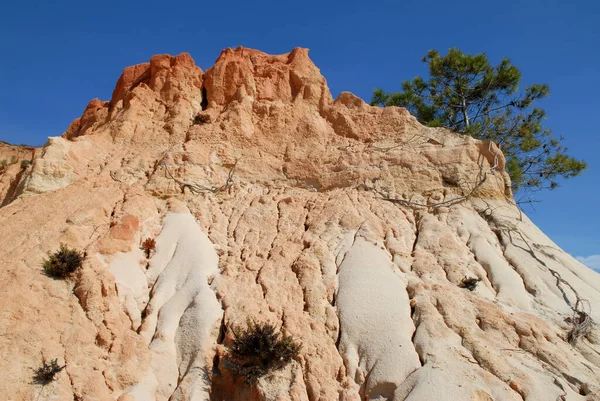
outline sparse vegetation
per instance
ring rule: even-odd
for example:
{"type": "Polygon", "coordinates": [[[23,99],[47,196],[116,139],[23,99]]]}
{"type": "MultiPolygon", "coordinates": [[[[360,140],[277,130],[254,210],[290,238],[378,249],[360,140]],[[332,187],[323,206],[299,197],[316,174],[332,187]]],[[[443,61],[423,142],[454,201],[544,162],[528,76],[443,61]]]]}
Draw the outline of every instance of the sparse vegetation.
{"type": "Polygon", "coordinates": [[[145,251],[147,259],[151,257],[150,256],[151,252],[155,249],[156,245],[156,243],[155,239],[151,238],[147,238],[142,244],[141,246],[144,251],[145,251]]]}
{"type": "Polygon", "coordinates": [[[65,244],[61,244],[59,250],[54,253],[49,254],[49,258],[44,260],[43,267],[47,275],[56,278],[66,278],[79,268],[80,268],[85,258],[83,254],[74,249],[69,249],[65,244]]]}
{"type": "Polygon", "coordinates": [[[64,369],[67,365],[59,366],[57,359],[55,358],[48,364],[44,359],[42,367],[36,369],[33,378],[34,383],[43,385],[44,386],[48,384],[54,380],[57,374],[64,369]]]}
{"type": "Polygon", "coordinates": [[[227,361],[226,366],[234,375],[243,377],[246,384],[252,385],[261,377],[271,372],[282,368],[299,355],[301,345],[295,343],[292,337],[276,331],[275,326],[269,323],[258,323],[248,320],[246,329],[236,328],[231,329],[235,336],[231,349],[230,357],[227,361]]]}
{"type": "Polygon", "coordinates": [[[206,114],[198,114],[194,117],[193,124],[195,125],[199,125],[209,123],[211,120],[210,115],[206,114]]]}
{"type": "Polygon", "coordinates": [[[174,176],[171,171],[170,171],[165,159],[166,153],[164,155],[158,163],[164,167],[167,177],[171,179],[177,183],[180,187],[182,194],[187,189],[193,194],[197,195],[201,193],[205,193],[210,192],[214,193],[228,190],[233,184],[233,180],[236,169],[239,159],[236,159],[230,170],[227,178],[224,184],[219,186],[213,186],[209,187],[199,184],[195,182],[190,182],[184,181],[174,176]]]}
{"type": "Polygon", "coordinates": [[[443,126],[458,132],[478,138],[488,139],[498,144],[506,158],[506,169],[510,175],[513,192],[530,193],[545,189],[555,189],[560,180],[577,176],[587,168],[586,163],[567,154],[567,149],[563,144],[563,138],[554,136],[551,131],[542,125],[547,113],[533,104],[549,96],[550,91],[547,84],[534,84],[521,89],[522,76],[520,70],[504,57],[497,66],[493,66],[485,53],[468,54],[452,47],[445,56],[431,49],[422,60],[428,66],[429,78],[416,77],[412,80],[404,81],[400,92],[387,92],[377,88],[373,93],[371,105],[406,107],[421,123],[430,126],[443,126]]]}
{"type": "Polygon", "coordinates": [[[20,164],[20,168],[23,169],[24,169],[31,165],[32,163],[32,161],[30,160],[22,160],[20,164]]]}
{"type": "Polygon", "coordinates": [[[478,284],[481,280],[480,278],[469,277],[465,277],[461,282],[459,286],[462,288],[465,288],[471,291],[475,290],[478,284]]]}
{"type": "Polygon", "coordinates": [[[585,337],[590,334],[591,330],[591,324],[592,322],[590,316],[586,313],[582,311],[576,311],[573,317],[569,319],[573,326],[567,335],[567,339],[570,344],[575,345],[579,339],[585,337]]]}
{"type": "Polygon", "coordinates": [[[17,163],[18,159],[15,155],[11,156],[10,160],[4,159],[0,160],[0,174],[4,173],[9,165],[12,165],[17,163]]]}

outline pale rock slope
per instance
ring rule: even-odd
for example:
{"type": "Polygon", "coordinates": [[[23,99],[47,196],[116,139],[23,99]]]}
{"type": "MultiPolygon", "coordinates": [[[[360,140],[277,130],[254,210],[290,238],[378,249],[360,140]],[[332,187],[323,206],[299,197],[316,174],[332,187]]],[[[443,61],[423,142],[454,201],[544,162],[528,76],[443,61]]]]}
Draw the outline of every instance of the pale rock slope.
{"type": "Polygon", "coordinates": [[[62,136],[53,138],[34,154],[32,165],[13,165],[1,179],[0,238],[0,393],[5,400],[279,400],[440,400],[600,400],[600,277],[554,245],[514,204],[503,156],[495,144],[421,125],[404,108],[373,108],[346,91],[333,100],[325,80],[302,48],[276,57],[245,48],[224,50],[213,67],[204,73],[187,54],[153,56],[149,62],[124,69],[109,102],[93,100],[62,136]],[[228,371],[227,356],[235,328],[250,319],[272,323],[303,345],[298,359],[249,386],[228,371]],[[84,266],[70,280],[54,280],[43,274],[41,262],[62,243],[86,251],[84,266]],[[67,367],[46,387],[32,383],[33,370],[54,358],[67,367]],[[147,258],[139,245],[147,238],[156,238],[156,250],[147,258]],[[459,286],[465,277],[481,279],[473,292],[459,286]],[[574,326],[586,329],[576,341],[567,341],[574,326]]]}

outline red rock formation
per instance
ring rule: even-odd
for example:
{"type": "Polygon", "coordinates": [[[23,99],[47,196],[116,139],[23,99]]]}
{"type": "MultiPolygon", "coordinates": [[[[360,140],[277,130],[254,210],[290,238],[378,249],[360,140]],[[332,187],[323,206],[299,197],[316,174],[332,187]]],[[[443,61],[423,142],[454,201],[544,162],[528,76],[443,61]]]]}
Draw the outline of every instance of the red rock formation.
{"type": "Polygon", "coordinates": [[[502,154],[494,144],[419,124],[403,107],[374,108],[346,91],[333,100],[323,76],[301,48],[277,57],[246,48],[226,49],[204,75],[188,54],[154,56],[149,62],[124,69],[109,103],[95,99],[61,137],[51,138],[27,169],[14,182],[12,193],[0,212],[0,289],[3,311],[0,315],[0,393],[13,400],[50,399],[109,400],[433,400],[593,400],[599,398],[600,352],[597,326],[593,323],[577,342],[568,343],[570,329],[600,315],[600,277],[557,247],[514,206],[502,154]],[[300,357],[249,387],[227,365],[235,328],[249,319],[271,322],[302,344],[300,357]],[[62,243],[86,251],[83,268],[66,283],[42,275],[41,262],[62,243]],[[54,382],[42,388],[31,384],[31,370],[40,366],[43,357],[67,365],[54,382]],[[156,238],[156,250],[148,260],[139,245],[144,238],[156,238]],[[479,279],[473,292],[461,287],[465,276],[479,279]]]}

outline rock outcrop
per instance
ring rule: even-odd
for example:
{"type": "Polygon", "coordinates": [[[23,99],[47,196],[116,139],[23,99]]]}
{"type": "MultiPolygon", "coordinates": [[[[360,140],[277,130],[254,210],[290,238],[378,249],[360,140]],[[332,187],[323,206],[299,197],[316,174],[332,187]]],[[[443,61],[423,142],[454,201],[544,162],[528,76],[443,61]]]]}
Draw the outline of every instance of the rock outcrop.
{"type": "Polygon", "coordinates": [[[28,168],[30,167],[32,160],[40,149],[24,145],[13,145],[0,141],[0,206],[6,205],[12,201],[21,189],[16,187],[21,181],[28,168]]]}
{"type": "Polygon", "coordinates": [[[359,400],[600,400],[600,278],[554,244],[514,205],[502,154],[496,145],[438,128],[424,127],[402,107],[374,108],[346,91],[333,100],[325,80],[304,48],[274,57],[249,48],[225,49],[212,68],[203,73],[188,54],[153,56],[149,62],[125,68],[109,101],[93,100],[61,137],[51,138],[27,166],[0,180],[0,193],[5,202],[0,210],[0,290],[3,306],[0,316],[0,393],[10,400],[300,400],[304,401],[359,400]],[[297,359],[250,385],[234,375],[227,363],[235,328],[249,320],[271,323],[303,345],[297,359]],[[86,253],[84,266],[66,282],[44,276],[40,263],[63,242],[86,253]],[[66,368],[45,386],[32,383],[33,370],[55,357],[66,368]],[[139,245],[147,238],[156,238],[156,250],[146,255],[139,245]],[[472,278],[476,288],[464,288],[463,279],[472,278]]]}

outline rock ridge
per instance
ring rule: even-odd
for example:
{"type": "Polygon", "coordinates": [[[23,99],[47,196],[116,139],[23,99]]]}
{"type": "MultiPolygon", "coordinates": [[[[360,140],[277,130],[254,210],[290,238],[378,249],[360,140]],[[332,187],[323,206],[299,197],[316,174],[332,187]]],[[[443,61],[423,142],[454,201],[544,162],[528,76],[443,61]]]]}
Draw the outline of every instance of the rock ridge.
{"type": "Polygon", "coordinates": [[[109,101],[92,100],[61,136],[51,137],[42,149],[0,148],[0,154],[30,160],[26,165],[11,165],[0,178],[0,267],[0,292],[4,306],[0,314],[0,392],[12,400],[234,400],[354,401],[365,400],[600,400],[600,337],[596,323],[600,318],[600,277],[551,242],[514,204],[504,158],[497,144],[422,125],[402,107],[374,108],[347,91],[333,99],[323,76],[302,47],[277,56],[242,47],[225,50],[205,73],[188,54],[154,56],[148,62],[125,68],[109,101]],[[269,322],[302,343],[300,356],[250,387],[228,370],[227,361],[235,327],[250,319],[269,322]],[[67,281],[54,280],[41,274],[41,261],[62,243],[85,251],[87,258],[81,269],[67,281]],[[66,367],[56,380],[42,387],[31,384],[31,372],[45,359],[57,358],[66,367]],[[156,239],[156,250],[147,256],[139,246],[147,238],[156,239]],[[472,292],[463,286],[465,277],[477,280],[472,292]],[[573,327],[586,328],[573,342],[573,327]]]}

